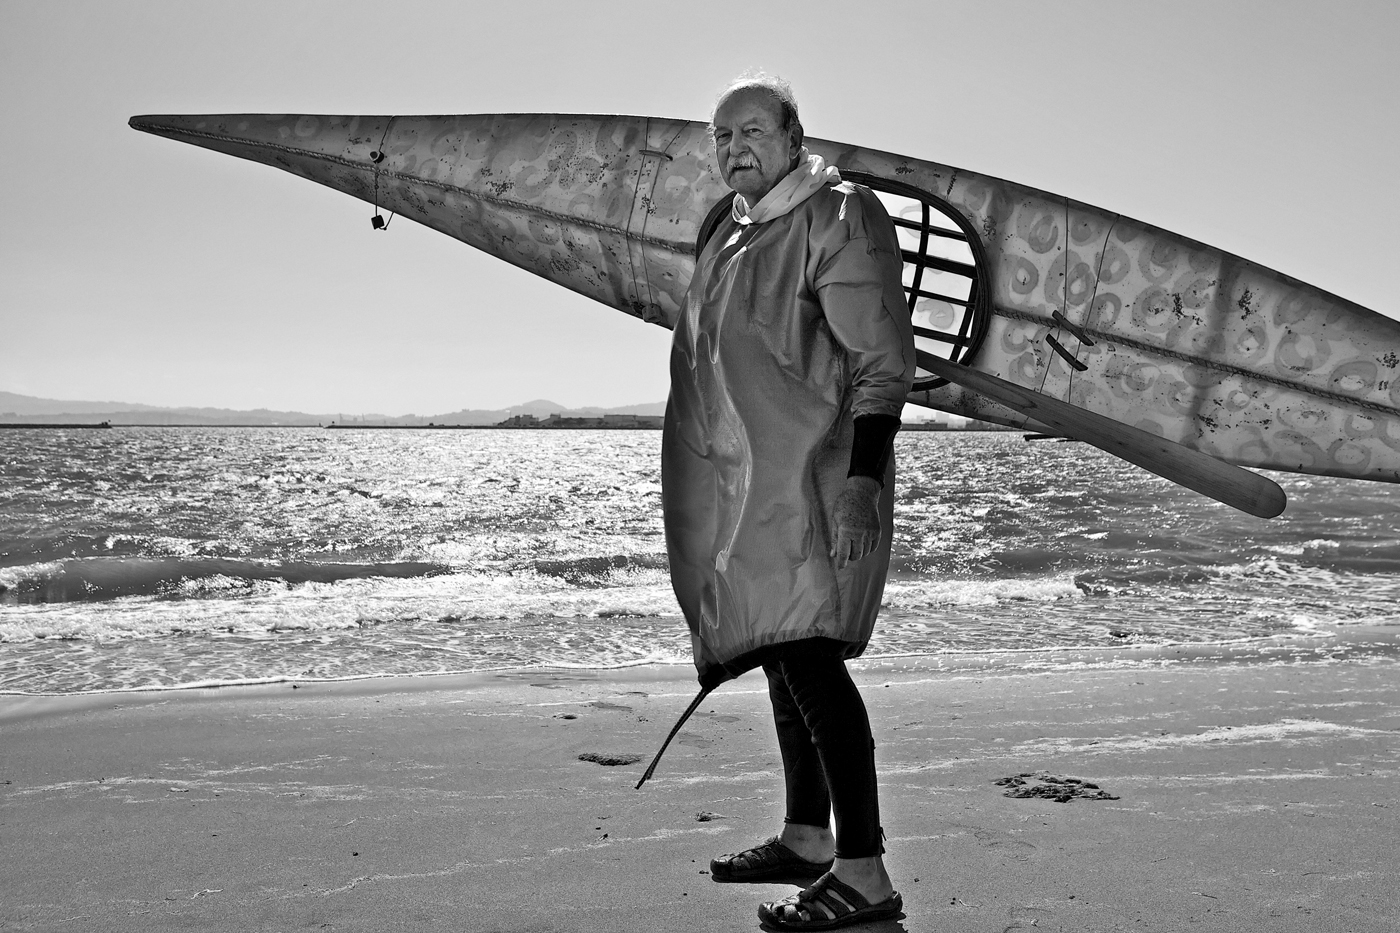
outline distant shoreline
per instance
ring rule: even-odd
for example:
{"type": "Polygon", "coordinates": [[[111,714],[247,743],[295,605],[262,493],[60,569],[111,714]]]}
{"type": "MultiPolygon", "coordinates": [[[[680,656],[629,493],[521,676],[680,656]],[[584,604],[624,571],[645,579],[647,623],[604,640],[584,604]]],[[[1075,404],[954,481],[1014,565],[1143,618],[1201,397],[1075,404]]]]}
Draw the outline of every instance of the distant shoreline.
{"type": "MultiPolygon", "coordinates": [[[[250,423],[96,423],[60,422],[8,423],[0,422],[0,429],[45,429],[180,428],[222,428],[235,429],[258,428],[346,430],[562,430],[652,431],[661,430],[660,426],[632,424],[610,425],[595,424],[585,425],[549,425],[545,423],[530,426],[493,424],[469,425],[428,424],[424,425],[388,424],[326,424],[304,423],[282,424],[250,423]]],[[[944,432],[951,433],[1016,432],[1024,429],[987,424],[964,427],[953,427],[931,423],[904,424],[901,432],[944,432]]]]}
{"type": "Polygon", "coordinates": [[[74,423],[54,422],[52,423],[0,423],[0,428],[58,429],[76,428],[85,429],[108,429],[114,427],[110,422],[92,423],[74,423]]]}

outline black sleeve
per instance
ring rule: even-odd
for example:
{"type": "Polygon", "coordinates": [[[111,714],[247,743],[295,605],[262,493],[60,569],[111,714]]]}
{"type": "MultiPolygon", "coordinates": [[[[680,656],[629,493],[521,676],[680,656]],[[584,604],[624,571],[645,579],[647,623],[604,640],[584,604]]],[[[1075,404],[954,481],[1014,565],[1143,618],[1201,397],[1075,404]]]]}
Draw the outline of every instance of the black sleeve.
{"type": "Polygon", "coordinates": [[[875,479],[883,486],[885,473],[892,453],[893,440],[901,425],[899,416],[874,414],[855,417],[854,422],[854,437],[851,460],[848,476],[863,476],[875,479]]]}

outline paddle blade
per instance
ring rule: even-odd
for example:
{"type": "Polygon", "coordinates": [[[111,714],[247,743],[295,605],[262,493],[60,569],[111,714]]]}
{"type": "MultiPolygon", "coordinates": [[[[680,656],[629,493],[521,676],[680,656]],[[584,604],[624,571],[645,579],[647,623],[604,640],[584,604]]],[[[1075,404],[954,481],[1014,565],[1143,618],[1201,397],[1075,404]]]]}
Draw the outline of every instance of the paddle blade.
{"type": "Polygon", "coordinates": [[[1264,477],[1140,429],[916,349],[919,367],[978,393],[1063,434],[1088,443],[1176,483],[1259,518],[1272,518],[1284,512],[1287,497],[1279,485],[1264,477]]]}

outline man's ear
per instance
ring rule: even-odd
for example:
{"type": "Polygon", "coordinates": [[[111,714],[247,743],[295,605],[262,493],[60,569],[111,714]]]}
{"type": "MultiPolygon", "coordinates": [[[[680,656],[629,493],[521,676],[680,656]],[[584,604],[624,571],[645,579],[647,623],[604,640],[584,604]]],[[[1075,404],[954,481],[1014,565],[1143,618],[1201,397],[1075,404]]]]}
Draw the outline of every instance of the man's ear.
{"type": "Polygon", "coordinates": [[[804,143],[804,131],[800,122],[794,122],[790,130],[792,142],[792,147],[791,157],[796,158],[800,151],[804,143]]]}

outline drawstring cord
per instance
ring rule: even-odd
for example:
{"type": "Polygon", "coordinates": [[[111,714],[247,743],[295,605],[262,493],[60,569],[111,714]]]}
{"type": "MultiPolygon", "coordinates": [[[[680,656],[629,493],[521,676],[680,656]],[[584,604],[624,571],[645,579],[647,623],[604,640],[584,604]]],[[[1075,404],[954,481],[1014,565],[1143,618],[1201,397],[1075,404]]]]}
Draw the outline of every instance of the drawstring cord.
{"type": "Polygon", "coordinates": [[[636,785],[634,789],[640,789],[643,784],[651,778],[668,746],[686,722],[704,700],[719,684],[712,684],[708,686],[702,686],[700,691],[673,727],[654,758],[636,785]]]}
{"type": "Polygon", "coordinates": [[[373,195],[374,213],[371,221],[373,230],[386,230],[395,213],[393,211],[388,222],[379,214],[378,197],[379,176],[380,172],[378,166],[385,159],[384,145],[388,132],[397,116],[391,116],[384,128],[379,148],[370,152],[370,159],[374,169],[374,191],[373,195]]]}

